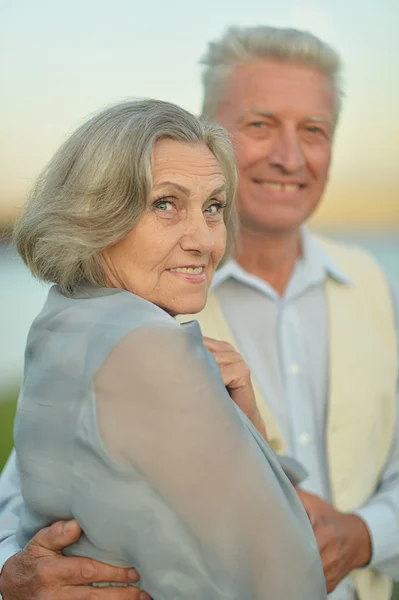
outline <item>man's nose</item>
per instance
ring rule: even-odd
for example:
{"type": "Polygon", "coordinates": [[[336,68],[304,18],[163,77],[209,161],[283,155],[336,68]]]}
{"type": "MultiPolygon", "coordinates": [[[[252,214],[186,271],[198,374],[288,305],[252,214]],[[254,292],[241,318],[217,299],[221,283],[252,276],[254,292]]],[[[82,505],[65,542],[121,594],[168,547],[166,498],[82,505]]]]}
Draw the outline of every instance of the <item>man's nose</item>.
{"type": "Polygon", "coordinates": [[[204,254],[211,252],[215,243],[213,233],[206,220],[202,211],[198,212],[198,213],[189,215],[186,220],[184,233],[181,239],[181,243],[180,244],[183,250],[188,251],[192,251],[197,253],[204,254]]]}
{"type": "Polygon", "coordinates": [[[269,154],[269,160],[271,164],[286,173],[297,173],[305,164],[305,158],[297,131],[285,129],[279,132],[275,139],[269,154]]]}

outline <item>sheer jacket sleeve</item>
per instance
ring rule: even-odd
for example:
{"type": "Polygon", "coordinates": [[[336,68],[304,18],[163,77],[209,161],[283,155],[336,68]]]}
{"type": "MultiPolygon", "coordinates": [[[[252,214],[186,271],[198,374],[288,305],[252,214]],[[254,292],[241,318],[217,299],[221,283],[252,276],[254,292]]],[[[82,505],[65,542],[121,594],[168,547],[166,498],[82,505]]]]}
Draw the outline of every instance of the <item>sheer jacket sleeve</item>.
{"type": "Polygon", "coordinates": [[[314,537],[305,512],[272,453],[229,397],[212,356],[204,347],[198,325],[194,322],[181,326],[146,326],[129,333],[112,351],[95,376],[94,391],[98,431],[105,451],[110,457],[110,468],[120,469],[122,479],[132,478],[131,495],[124,500],[133,510],[129,513],[115,511],[114,520],[124,519],[119,528],[124,538],[121,542],[128,559],[141,573],[143,587],[158,600],[209,600],[263,600],[274,598],[281,600],[325,598],[325,584],[314,537]],[[147,494],[145,512],[137,512],[133,507],[147,494]]]}

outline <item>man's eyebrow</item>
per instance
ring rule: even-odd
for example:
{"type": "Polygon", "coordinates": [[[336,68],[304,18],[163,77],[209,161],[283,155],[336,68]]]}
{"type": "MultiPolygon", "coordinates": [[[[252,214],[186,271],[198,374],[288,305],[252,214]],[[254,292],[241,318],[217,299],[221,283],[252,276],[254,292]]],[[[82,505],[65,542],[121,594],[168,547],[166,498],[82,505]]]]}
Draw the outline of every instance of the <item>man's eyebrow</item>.
{"type": "MultiPolygon", "coordinates": [[[[277,114],[272,111],[266,111],[255,109],[249,109],[245,114],[240,117],[239,122],[241,122],[247,117],[252,114],[258,116],[266,118],[276,118],[277,114]]],[[[326,117],[316,116],[310,116],[303,119],[303,122],[309,121],[313,122],[326,123],[333,126],[332,120],[326,117]]]]}
{"type": "Polygon", "coordinates": [[[261,110],[253,109],[248,112],[253,113],[259,116],[268,117],[275,117],[276,115],[276,113],[272,111],[267,111],[261,110]]]}
{"type": "Polygon", "coordinates": [[[304,118],[304,122],[308,121],[312,122],[321,123],[326,123],[330,125],[332,125],[333,124],[331,120],[330,119],[326,117],[316,116],[310,116],[305,119],[304,118]]]}
{"type": "Polygon", "coordinates": [[[266,118],[272,118],[276,117],[276,113],[272,111],[266,111],[255,109],[249,109],[239,118],[238,122],[242,122],[246,118],[251,115],[254,115],[266,118]]]}

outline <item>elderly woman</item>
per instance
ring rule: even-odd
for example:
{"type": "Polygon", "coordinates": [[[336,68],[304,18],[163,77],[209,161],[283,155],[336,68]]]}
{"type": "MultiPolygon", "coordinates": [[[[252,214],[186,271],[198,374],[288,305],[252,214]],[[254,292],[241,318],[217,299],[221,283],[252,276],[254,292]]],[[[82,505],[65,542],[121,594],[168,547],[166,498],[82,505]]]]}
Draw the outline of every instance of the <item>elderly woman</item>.
{"type": "Polygon", "coordinates": [[[16,247],[35,277],[53,283],[46,304],[32,326],[27,343],[25,373],[15,426],[15,443],[24,505],[17,537],[22,548],[40,528],[56,520],[76,518],[85,532],[78,543],[68,549],[68,554],[88,556],[116,566],[137,566],[141,576],[141,586],[156,600],[311,600],[325,598],[324,579],[311,527],[294,490],[262,436],[264,428],[255,405],[249,374],[241,358],[229,349],[223,378],[213,355],[206,349],[197,322],[180,325],[174,316],[199,312],[204,307],[212,277],[233,239],[235,171],[231,147],[221,128],[200,121],[175,105],[156,101],[131,101],[105,110],[82,126],[62,146],[38,182],[15,231],[16,247]]]}

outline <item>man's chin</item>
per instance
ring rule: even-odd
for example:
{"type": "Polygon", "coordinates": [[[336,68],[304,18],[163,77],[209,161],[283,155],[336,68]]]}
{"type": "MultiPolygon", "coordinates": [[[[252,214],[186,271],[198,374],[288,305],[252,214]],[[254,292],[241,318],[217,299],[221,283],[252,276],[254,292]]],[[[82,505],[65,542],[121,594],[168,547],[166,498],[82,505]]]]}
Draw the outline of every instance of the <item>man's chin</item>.
{"type": "Polygon", "coordinates": [[[254,215],[251,217],[246,216],[246,217],[240,215],[240,229],[244,232],[255,235],[286,235],[298,230],[307,219],[309,215],[305,214],[293,214],[293,211],[281,211],[281,214],[275,214],[272,219],[270,214],[266,219],[264,215],[254,215]]]}

